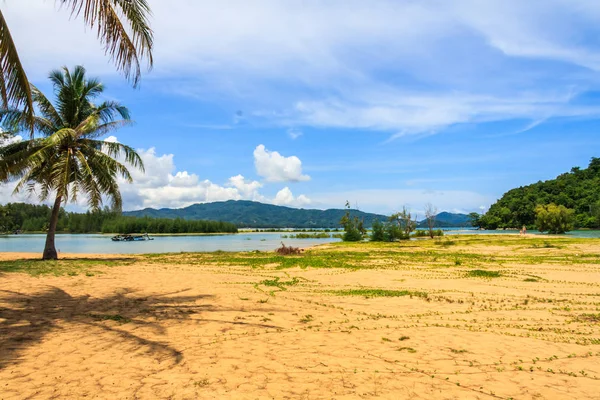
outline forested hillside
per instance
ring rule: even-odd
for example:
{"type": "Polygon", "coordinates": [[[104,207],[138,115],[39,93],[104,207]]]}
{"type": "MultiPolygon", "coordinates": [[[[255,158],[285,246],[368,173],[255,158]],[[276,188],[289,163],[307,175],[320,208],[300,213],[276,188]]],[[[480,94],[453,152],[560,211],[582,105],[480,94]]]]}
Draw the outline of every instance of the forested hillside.
{"type": "MultiPolygon", "coordinates": [[[[61,209],[58,221],[57,232],[70,233],[141,233],[145,232],[152,233],[218,233],[223,232],[230,233],[237,232],[237,228],[234,224],[218,221],[209,221],[199,220],[191,221],[180,219],[166,219],[126,217],[106,209],[94,212],[80,213],[65,212],[61,209]]],[[[0,232],[43,232],[47,230],[50,219],[51,208],[45,205],[35,205],[20,203],[10,203],[0,207],[0,232]]]]}
{"type": "MultiPolygon", "coordinates": [[[[201,219],[212,220],[216,219],[231,222],[240,227],[265,228],[340,228],[340,220],[347,210],[339,209],[319,210],[313,209],[300,209],[242,200],[238,201],[230,200],[231,201],[196,204],[180,209],[153,209],[149,208],[136,211],[125,212],[124,215],[133,216],[144,216],[166,218],[181,218],[190,220],[201,219]]],[[[362,212],[357,210],[350,210],[351,216],[357,216],[364,221],[365,227],[370,227],[375,219],[386,220],[388,216],[362,212]]]]}
{"type": "MultiPolygon", "coordinates": [[[[436,215],[434,227],[437,228],[462,227],[472,227],[471,220],[468,214],[454,213],[445,212],[441,212],[436,215]]],[[[425,220],[420,221],[417,226],[420,228],[425,228],[428,226],[426,218],[425,220]]]]}
{"type": "Polygon", "coordinates": [[[596,229],[600,228],[600,158],[592,158],[588,168],[584,169],[577,167],[572,168],[570,172],[562,174],[555,179],[540,182],[508,191],[498,200],[480,220],[480,225],[486,229],[509,228],[519,228],[524,225],[533,228],[536,220],[535,206],[553,203],[575,210],[575,227],[596,229]]]}

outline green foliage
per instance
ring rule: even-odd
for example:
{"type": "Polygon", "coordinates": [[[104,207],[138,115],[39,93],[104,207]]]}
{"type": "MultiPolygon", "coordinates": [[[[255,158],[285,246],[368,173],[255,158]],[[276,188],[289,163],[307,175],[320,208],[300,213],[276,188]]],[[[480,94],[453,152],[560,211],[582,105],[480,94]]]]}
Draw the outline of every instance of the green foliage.
{"type": "Polygon", "coordinates": [[[373,224],[370,240],[374,242],[392,242],[398,240],[405,240],[409,238],[401,229],[399,225],[393,221],[389,220],[384,223],[380,222],[379,220],[375,220],[373,224]]]}
{"type": "Polygon", "coordinates": [[[499,271],[490,271],[478,269],[474,269],[476,270],[471,270],[467,272],[467,276],[472,277],[492,278],[496,278],[502,276],[501,272],[499,271]]]}
{"type": "Polygon", "coordinates": [[[573,210],[573,226],[579,228],[600,229],[600,179],[600,158],[592,158],[587,169],[572,168],[570,172],[562,174],[555,179],[537,183],[511,190],[505,193],[502,198],[492,205],[487,213],[480,218],[479,223],[484,229],[511,228],[520,228],[524,225],[530,228],[535,226],[537,217],[535,208],[539,205],[547,205],[553,203],[573,210]]]}
{"type": "Polygon", "coordinates": [[[363,296],[367,298],[380,297],[400,297],[405,296],[426,298],[429,296],[426,292],[403,290],[370,289],[347,289],[343,290],[330,291],[330,293],[341,296],[363,296]]]}
{"type": "Polygon", "coordinates": [[[384,227],[380,220],[376,220],[373,222],[371,235],[369,240],[376,242],[381,242],[385,241],[384,227]]]}
{"type": "Polygon", "coordinates": [[[352,242],[361,241],[366,231],[364,227],[364,222],[357,216],[351,216],[350,211],[350,203],[347,201],[345,206],[346,212],[342,218],[340,219],[340,223],[343,227],[345,232],[342,238],[343,241],[347,241],[352,242]]]}
{"type": "Polygon", "coordinates": [[[312,233],[301,233],[286,235],[281,235],[282,238],[303,239],[317,239],[330,238],[331,234],[324,232],[316,232],[312,233]]]}
{"type": "Polygon", "coordinates": [[[401,239],[407,239],[410,237],[410,233],[416,229],[417,225],[416,220],[413,220],[410,212],[404,207],[402,211],[391,215],[388,220],[396,223],[400,230],[403,234],[401,239]]]}
{"type": "Polygon", "coordinates": [[[481,227],[482,224],[481,221],[482,216],[479,213],[475,212],[471,212],[468,216],[470,220],[471,226],[476,227],[481,227]]]}
{"type": "Polygon", "coordinates": [[[427,230],[416,230],[413,234],[414,237],[429,237],[433,234],[433,237],[440,237],[444,236],[444,232],[440,229],[436,229],[438,230],[433,230],[431,233],[427,230]]]}
{"type": "Polygon", "coordinates": [[[93,273],[97,273],[93,268],[120,266],[134,264],[135,258],[122,257],[117,259],[72,259],[52,261],[44,261],[36,259],[12,260],[0,261],[0,273],[14,272],[25,273],[35,276],[47,275],[64,276],[64,275],[75,276],[82,274],[93,277],[93,273]]]}
{"type": "MultiPolygon", "coordinates": [[[[180,219],[160,219],[145,217],[141,218],[122,216],[118,213],[105,207],[103,210],[91,211],[84,213],[72,213],[61,210],[59,214],[56,231],[64,233],[145,233],[177,234],[184,233],[237,233],[237,227],[233,224],[225,222],[196,220],[192,221],[180,219]]],[[[51,208],[45,205],[33,205],[21,203],[10,203],[0,207],[0,232],[12,232],[20,230],[26,232],[43,232],[47,230],[51,212],[51,208]]]]}
{"type": "Polygon", "coordinates": [[[535,210],[536,214],[536,225],[538,230],[552,234],[562,234],[572,229],[573,229],[573,223],[574,211],[571,209],[567,209],[565,206],[552,203],[547,205],[538,205],[535,210]]]}

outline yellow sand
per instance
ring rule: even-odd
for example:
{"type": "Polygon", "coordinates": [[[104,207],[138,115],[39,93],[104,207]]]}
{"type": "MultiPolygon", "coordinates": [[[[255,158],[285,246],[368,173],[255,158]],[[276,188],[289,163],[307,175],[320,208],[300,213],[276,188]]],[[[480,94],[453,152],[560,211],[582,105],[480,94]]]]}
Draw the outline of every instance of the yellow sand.
{"type": "MultiPolygon", "coordinates": [[[[133,265],[107,267],[93,276],[32,277],[22,273],[0,273],[0,399],[50,398],[135,399],[226,399],[343,399],[366,398],[399,399],[600,399],[600,322],[584,315],[600,313],[600,266],[598,258],[587,264],[520,264],[490,265],[488,269],[504,271],[501,279],[464,278],[465,265],[422,265],[403,262],[396,264],[386,256],[370,262],[382,268],[361,270],[296,268],[284,270],[230,265],[215,266],[191,265],[194,255],[169,257],[173,262],[156,263],[142,257],[133,265]],[[327,291],[364,287],[428,292],[428,299],[415,296],[391,297],[337,296],[327,291]],[[300,282],[283,290],[256,284],[273,276],[285,281],[298,278],[300,282]],[[529,274],[543,278],[536,283],[523,281],[529,274]],[[122,316],[125,320],[115,321],[101,316],[122,316]]],[[[588,245],[575,244],[562,249],[474,245],[446,250],[494,255],[514,255],[599,253],[596,240],[588,245]]],[[[3,254],[0,259],[22,259],[30,254],[3,254]]]]}

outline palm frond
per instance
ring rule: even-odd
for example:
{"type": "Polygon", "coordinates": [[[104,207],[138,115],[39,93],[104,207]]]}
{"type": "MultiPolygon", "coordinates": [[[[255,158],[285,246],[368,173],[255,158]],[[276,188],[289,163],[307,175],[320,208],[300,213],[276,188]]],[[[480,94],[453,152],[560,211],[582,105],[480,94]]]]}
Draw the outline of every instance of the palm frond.
{"type": "MultiPolygon", "coordinates": [[[[0,109],[0,124],[5,132],[12,135],[20,132],[27,131],[32,127],[31,123],[27,121],[27,116],[24,111],[10,108],[12,109],[0,109]]],[[[33,115],[33,125],[34,131],[38,131],[45,134],[51,133],[54,131],[55,127],[52,122],[44,118],[33,115]]]]}
{"type": "MultiPolygon", "coordinates": [[[[40,199],[45,199],[52,193],[65,202],[75,201],[79,195],[87,195],[89,208],[96,209],[102,205],[103,196],[110,198],[113,206],[119,208],[123,205],[118,185],[120,177],[131,183],[132,177],[125,164],[144,170],[143,161],[133,148],[119,143],[112,143],[96,139],[118,128],[132,123],[127,108],[116,102],[105,102],[96,107],[89,99],[104,88],[97,80],[86,80],[84,67],[77,67],[72,70],[66,68],[52,72],[50,78],[54,84],[57,100],[53,105],[38,89],[33,88],[34,99],[44,117],[36,117],[37,130],[45,136],[0,147],[0,180],[19,179],[15,191],[39,191],[40,199]]],[[[17,110],[0,111],[0,122],[8,126],[20,124],[22,112],[17,110]]]]}
{"type": "Polygon", "coordinates": [[[145,168],[142,160],[138,153],[131,147],[120,143],[114,142],[99,141],[93,140],[89,140],[89,142],[96,142],[95,144],[97,147],[100,143],[105,153],[110,157],[119,157],[123,156],[126,163],[138,169],[143,172],[145,172],[145,168]]]}
{"type": "Polygon", "coordinates": [[[128,108],[117,102],[113,101],[105,101],[97,106],[96,110],[99,114],[103,122],[114,120],[118,116],[125,120],[130,120],[131,116],[128,108]]]}
{"type": "Polygon", "coordinates": [[[82,16],[86,24],[93,28],[97,26],[97,35],[105,47],[106,53],[111,55],[119,70],[123,72],[126,78],[132,82],[134,87],[138,85],[141,74],[140,60],[147,57],[150,69],[153,63],[152,51],[153,47],[153,33],[148,23],[148,17],[150,13],[150,9],[146,0],[57,0],[69,8],[74,16],[82,16]],[[127,28],[119,18],[119,12],[123,15],[128,25],[127,28]],[[127,31],[131,31],[131,37],[127,31]]]}
{"type": "Polygon", "coordinates": [[[59,127],[64,125],[60,115],[48,98],[36,87],[33,85],[31,85],[32,97],[34,102],[37,106],[44,117],[52,123],[55,127],[59,127]]]}
{"type": "Polygon", "coordinates": [[[34,131],[34,123],[33,119],[34,113],[33,101],[28,79],[24,70],[7,24],[1,10],[0,11],[0,94],[2,101],[2,107],[7,108],[11,107],[18,108],[22,106],[23,116],[25,123],[29,125],[30,136],[33,137],[34,131]]]}
{"type": "Polygon", "coordinates": [[[132,121],[122,120],[118,120],[116,121],[108,122],[100,125],[92,126],[90,130],[82,132],[82,136],[88,139],[95,139],[99,137],[107,135],[109,133],[118,129],[132,124],[132,121]]]}

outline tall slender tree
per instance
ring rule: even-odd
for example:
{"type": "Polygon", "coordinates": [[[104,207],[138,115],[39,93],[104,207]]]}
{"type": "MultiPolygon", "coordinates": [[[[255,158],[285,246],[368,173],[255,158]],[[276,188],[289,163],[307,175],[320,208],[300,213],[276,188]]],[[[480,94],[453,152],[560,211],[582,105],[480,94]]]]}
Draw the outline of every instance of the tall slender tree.
{"type": "MultiPolygon", "coordinates": [[[[51,72],[49,77],[53,84],[56,97],[54,104],[35,87],[31,87],[32,97],[39,114],[33,116],[35,133],[33,138],[10,144],[0,149],[0,181],[19,179],[14,192],[26,190],[30,192],[39,191],[40,200],[55,196],[43,255],[43,259],[58,259],[55,244],[55,234],[61,204],[76,200],[80,194],[86,196],[90,208],[97,211],[103,203],[103,195],[110,200],[114,209],[121,209],[122,201],[117,181],[119,176],[131,182],[132,178],[124,163],[143,170],[142,160],[133,148],[119,143],[103,141],[98,139],[114,130],[131,123],[129,110],[117,102],[107,101],[97,105],[91,101],[102,93],[105,87],[96,79],[86,79],[84,67],[78,66],[71,71],[65,68],[51,72]]],[[[4,128],[16,132],[29,129],[28,123],[23,117],[27,111],[15,109],[0,110],[0,120],[4,128]]]]}
{"type": "MultiPolygon", "coordinates": [[[[82,17],[86,25],[95,30],[107,54],[111,56],[117,67],[134,86],[138,84],[141,74],[140,64],[142,59],[146,58],[150,69],[153,63],[152,51],[153,47],[153,34],[148,21],[150,10],[147,0],[54,0],[61,8],[65,8],[75,17],[82,17]]],[[[22,110],[22,114],[32,138],[35,130],[34,106],[35,100],[27,76],[3,13],[0,8],[0,93],[2,108],[18,108],[22,110]]]]}

